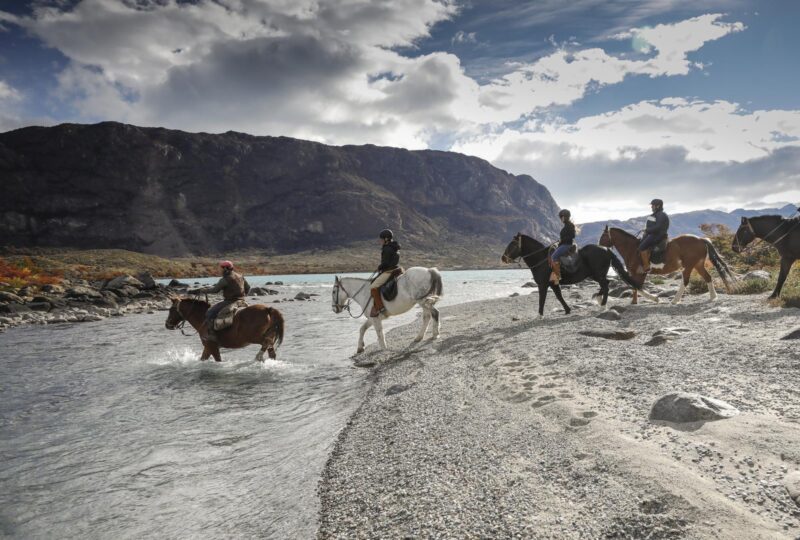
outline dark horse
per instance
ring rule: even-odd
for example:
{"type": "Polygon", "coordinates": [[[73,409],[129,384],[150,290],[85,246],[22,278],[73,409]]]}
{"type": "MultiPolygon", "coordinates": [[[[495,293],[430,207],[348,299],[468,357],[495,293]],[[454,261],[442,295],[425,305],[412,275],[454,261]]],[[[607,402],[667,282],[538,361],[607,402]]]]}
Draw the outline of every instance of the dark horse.
{"type": "MultiPolygon", "coordinates": [[[[276,359],[275,348],[282,343],[284,335],[284,320],[280,312],[276,309],[262,305],[252,305],[241,310],[235,315],[232,326],[217,332],[219,342],[202,341],[204,348],[200,360],[207,360],[212,354],[216,362],[221,362],[220,348],[241,348],[251,344],[257,344],[263,346],[255,358],[259,361],[264,361],[264,351],[268,352],[270,359],[276,359]]],[[[205,323],[205,315],[210,306],[207,302],[195,299],[174,297],[165,326],[170,330],[181,328],[186,321],[203,336],[202,328],[205,323]]]]}
{"type": "Polygon", "coordinates": [[[732,248],[735,252],[740,253],[750,243],[757,238],[767,242],[776,248],[781,257],[781,266],[776,286],[769,299],[777,299],[794,262],[800,258],[800,217],[787,218],[777,215],[765,215],[754,217],[743,217],[732,243],[732,248]]]}
{"type": "MultiPolygon", "coordinates": [[[[543,244],[528,236],[518,233],[507,246],[501,260],[505,263],[510,263],[522,258],[530,269],[539,291],[539,316],[543,317],[544,306],[549,285],[567,314],[571,312],[562,295],[560,285],[548,282],[551,271],[549,263],[549,253],[551,246],[543,244]]],[[[602,297],[601,305],[606,306],[609,290],[608,270],[611,265],[625,283],[632,287],[636,287],[633,281],[619,258],[607,248],[595,245],[587,245],[579,249],[579,264],[574,272],[562,271],[561,284],[574,284],[591,278],[600,284],[602,297]]]]}

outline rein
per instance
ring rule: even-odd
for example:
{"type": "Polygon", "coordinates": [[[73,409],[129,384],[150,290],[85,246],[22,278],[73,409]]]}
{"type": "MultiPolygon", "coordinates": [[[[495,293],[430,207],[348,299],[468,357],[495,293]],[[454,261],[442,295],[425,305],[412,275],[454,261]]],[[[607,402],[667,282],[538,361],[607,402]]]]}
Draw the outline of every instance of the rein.
{"type": "Polygon", "coordinates": [[[372,283],[372,279],[376,272],[373,273],[358,290],[353,296],[344,289],[341,279],[335,284],[336,292],[336,307],[346,311],[351,318],[357,319],[363,316],[370,304],[371,299],[367,301],[362,311],[359,315],[355,316],[351,313],[350,301],[343,305],[339,303],[339,289],[343,290],[348,296],[348,300],[351,300],[363,290],[366,285],[372,283]]]}
{"type": "MultiPolygon", "coordinates": [[[[177,299],[176,311],[182,318],[180,322],[174,327],[180,330],[181,334],[188,337],[193,334],[187,334],[184,330],[187,320],[183,313],[181,312],[180,308],[182,299],[177,299]]],[[[195,330],[196,334],[198,332],[195,330]]]]}
{"type": "MultiPolygon", "coordinates": [[[[550,244],[542,248],[528,253],[522,254],[515,258],[511,259],[513,262],[517,263],[520,268],[522,267],[520,261],[526,257],[540,253],[548,250],[555,244],[550,244]]],[[[546,258],[532,266],[527,266],[532,270],[536,268],[546,262],[547,262],[547,258],[546,258]]],[[[518,239],[518,247],[521,252],[522,249],[522,235],[518,239]]]]}
{"type": "MultiPolygon", "coordinates": [[[[768,240],[769,236],[783,226],[785,221],[787,221],[792,218],[782,218],[779,224],[762,237],[760,239],[753,228],[749,218],[745,218],[745,224],[756,240],[767,243],[774,246],[775,245],[789,235],[795,227],[800,224],[800,220],[789,228],[788,231],[775,240],[774,241],[768,240]]],[[[738,234],[734,236],[734,241],[741,251],[752,251],[758,244],[757,242],[753,242],[750,246],[740,244],[738,234]]]]}

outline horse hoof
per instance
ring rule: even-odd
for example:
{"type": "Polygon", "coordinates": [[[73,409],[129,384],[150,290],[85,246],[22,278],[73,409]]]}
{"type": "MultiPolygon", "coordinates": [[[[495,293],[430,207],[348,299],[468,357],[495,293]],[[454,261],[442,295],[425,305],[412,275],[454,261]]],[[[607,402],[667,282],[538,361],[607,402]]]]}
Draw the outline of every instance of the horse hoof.
{"type": "Polygon", "coordinates": [[[423,339],[423,337],[417,337],[412,341],[415,343],[421,342],[423,339]]]}
{"type": "Polygon", "coordinates": [[[358,347],[356,354],[360,354],[364,352],[365,348],[364,347],[360,347],[359,349],[358,347]]]}

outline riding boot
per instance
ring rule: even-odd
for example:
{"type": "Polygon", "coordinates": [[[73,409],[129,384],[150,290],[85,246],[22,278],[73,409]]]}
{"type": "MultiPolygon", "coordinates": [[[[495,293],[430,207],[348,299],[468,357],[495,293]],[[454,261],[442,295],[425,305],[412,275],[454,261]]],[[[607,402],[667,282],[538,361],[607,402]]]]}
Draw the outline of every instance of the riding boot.
{"type": "Polygon", "coordinates": [[[370,317],[376,317],[380,315],[385,309],[383,304],[383,300],[381,295],[380,288],[375,288],[370,290],[373,301],[373,306],[370,313],[370,317]]]}
{"type": "Polygon", "coordinates": [[[560,281],[561,277],[561,263],[558,261],[552,261],[552,272],[550,278],[550,282],[557,285],[560,281]]]}
{"type": "Polygon", "coordinates": [[[642,272],[646,273],[650,271],[650,257],[651,253],[649,249],[641,252],[642,268],[642,272]]]}

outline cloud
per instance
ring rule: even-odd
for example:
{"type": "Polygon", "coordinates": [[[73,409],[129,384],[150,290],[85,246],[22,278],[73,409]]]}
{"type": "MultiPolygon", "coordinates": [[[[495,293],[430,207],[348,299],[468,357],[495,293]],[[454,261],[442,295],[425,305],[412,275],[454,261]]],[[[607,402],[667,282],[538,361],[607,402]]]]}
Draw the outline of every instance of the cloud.
{"type": "Polygon", "coordinates": [[[22,97],[18,90],[11,86],[3,80],[0,80],[0,102],[19,101],[22,97]]]}
{"type": "Polygon", "coordinates": [[[460,30],[458,30],[451,40],[451,44],[456,44],[477,43],[476,32],[467,32],[460,30]]]}

